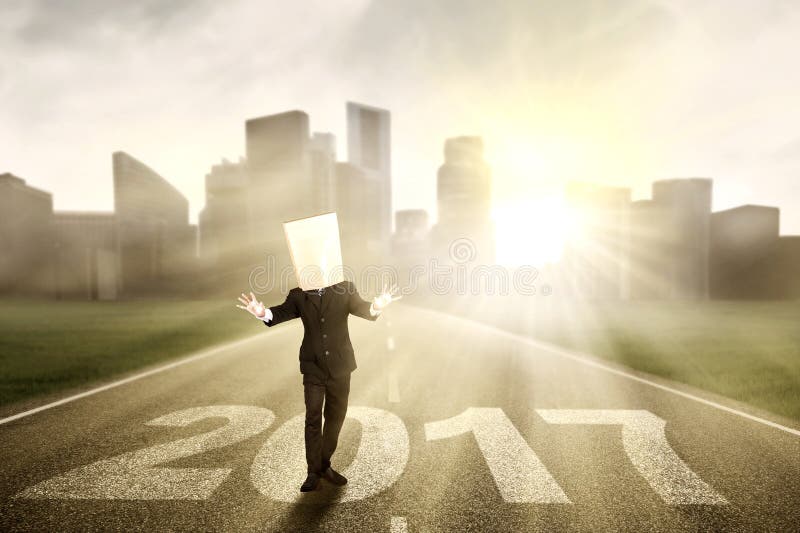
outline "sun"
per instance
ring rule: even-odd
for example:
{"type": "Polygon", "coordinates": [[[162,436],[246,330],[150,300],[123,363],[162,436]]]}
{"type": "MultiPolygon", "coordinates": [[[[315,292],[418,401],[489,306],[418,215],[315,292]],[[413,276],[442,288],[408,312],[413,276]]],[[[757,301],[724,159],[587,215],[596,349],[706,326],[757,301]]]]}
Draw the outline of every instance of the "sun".
{"type": "Polygon", "coordinates": [[[497,207],[494,212],[497,263],[512,266],[527,265],[540,266],[558,261],[561,257],[572,225],[571,219],[562,198],[554,196],[529,200],[497,207]]]}
{"type": "Polygon", "coordinates": [[[563,186],[563,175],[571,171],[574,164],[574,147],[559,139],[518,136],[508,136],[499,141],[488,156],[497,184],[493,216],[495,226],[496,256],[498,263],[512,266],[527,265],[540,266],[558,261],[561,257],[572,226],[571,219],[560,190],[563,186]]]}

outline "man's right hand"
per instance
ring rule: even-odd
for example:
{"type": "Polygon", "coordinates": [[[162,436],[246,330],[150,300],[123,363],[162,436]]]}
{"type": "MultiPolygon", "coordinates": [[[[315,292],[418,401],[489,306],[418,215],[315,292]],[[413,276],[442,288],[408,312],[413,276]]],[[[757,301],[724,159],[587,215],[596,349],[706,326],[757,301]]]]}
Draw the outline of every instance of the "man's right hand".
{"type": "Polygon", "coordinates": [[[266,316],[266,308],[260,301],[259,302],[251,291],[250,293],[250,298],[244,293],[242,293],[238,300],[242,305],[237,305],[237,307],[247,311],[257,318],[264,320],[266,316]]]}

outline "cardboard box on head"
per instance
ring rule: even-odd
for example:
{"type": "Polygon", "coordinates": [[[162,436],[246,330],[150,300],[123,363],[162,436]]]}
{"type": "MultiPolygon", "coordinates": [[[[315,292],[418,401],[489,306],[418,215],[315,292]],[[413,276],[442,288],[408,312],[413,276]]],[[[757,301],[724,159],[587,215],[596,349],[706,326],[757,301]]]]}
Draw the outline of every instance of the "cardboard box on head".
{"type": "Polygon", "coordinates": [[[297,281],[302,290],[313,290],[331,286],[344,280],[344,270],[342,260],[338,222],[336,213],[332,212],[306,218],[285,222],[283,226],[297,281]]]}

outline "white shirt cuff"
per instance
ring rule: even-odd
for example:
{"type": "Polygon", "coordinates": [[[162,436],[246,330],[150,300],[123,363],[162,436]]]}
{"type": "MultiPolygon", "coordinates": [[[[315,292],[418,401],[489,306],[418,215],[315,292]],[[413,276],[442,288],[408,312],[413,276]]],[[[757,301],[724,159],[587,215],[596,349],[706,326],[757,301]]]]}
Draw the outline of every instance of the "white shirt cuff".
{"type": "Polygon", "coordinates": [[[372,316],[376,316],[380,315],[381,311],[379,310],[375,310],[373,305],[371,302],[370,309],[370,315],[372,316]]]}
{"type": "Polygon", "coordinates": [[[265,315],[262,317],[256,317],[257,319],[262,321],[267,322],[271,321],[273,319],[273,315],[270,309],[266,307],[265,311],[265,315]]]}

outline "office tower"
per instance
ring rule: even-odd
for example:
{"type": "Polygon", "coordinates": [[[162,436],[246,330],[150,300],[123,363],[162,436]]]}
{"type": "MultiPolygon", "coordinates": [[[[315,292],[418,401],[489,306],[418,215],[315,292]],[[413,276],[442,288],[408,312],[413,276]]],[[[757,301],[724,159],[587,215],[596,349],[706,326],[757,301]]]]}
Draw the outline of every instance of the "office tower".
{"type": "Polygon", "coordinates": [[[800,275],[800,236],[781,236],[764,256],[758,259],[750,276],[740,282],[748,286],[752,285],[752,292],[747,297],[778,299],[800,299],[800,275]]]}
{"type": "Polygon", "coordinates": [[[410,266],[414,264],[424,264],[429,254],[428,229],[429,229],[428,214],[424,209],[408,209],[395,212],[395,231],[392,237],[392,253],[395,265],[410,266]]]}
{"type": "Polygon", "coordinates": [[[668,297],[676,299],[707,299],[709,295],[709,256],[710,222],[712,195],[712,180],[704,178],[659,180],[653,183],[653,201],[668,211],[668,239],[669,253],[665,254],[663,269],[670,287],[668,297]]]}
{"type": "Polygon", "coordinates": [[[632,298],[685,299],[707,299],[709,295],[709,253],[712,180],[703,178],[662,180],[654,182],[652,200],[634,202],[631,207],[630,251],[631,294],[632,298]]]}
{"type": "MultiPolygon", "coordinates": [[[[118,227],[118,240],[120,268],[120,286],[123,293],[140,292],[151,292],[174,286],[180,276],[192,267],[196,246],[196,230],[188,222],[188,201],[175,187],[144,164],[124,152],[114,152],[113,157],[114,201],[118,227]]],[[[181,279],[185,283],[191,280],[181,279]]]]}
{"type": "Polygon", "coordinates": [[[356,165],[340,162],[335,165],[337,214],[339,222],[343,259],[347,265],[354,269],[379,260],[377,256],[380,251],[365,244],[379,242],[381,228],[377,221],[380,216],[380,205],[376,200],[379,196],[382,185],[378,176],[356,165]]]}
{"type": "Polygon", "coordinates": [[[426,238],[428,229],[428,213],[423,209],[408,209],[406,210],[400,210],[395,213],[395,224],[396,230],[394,236],[401,241],[421,241],[426,238]]]}
{"type": "Polygon", "coordinates": [[[669,209],[651,200],[642,200],[631,203],[630,211],[630,251],[629,255],[630,265],[630,297],[634,299],[669,299],[672,289],[671,279],[664,270],[664,265],[668,263],[673,252],[673,243],[676,239],[673,226],[670,224],[671,216],[669,209]]]}
{"type": "Polygon", "coordinates": [[[779,232],[780,210],[776,207],[745,205],[711,214],[710,297],[717,299],[743,299],[790,298],[800,296],[800,283],[797,274],[800,269],[800,237],[780,237],[779,232]]]}
{"type": "Polygon", "coordinates": [[[629,298],[629,225],[631,189],[611,187],[587,183],[569,183],[566,192],[566,201],[575,225],[570,234],[566,245],[562,262],[571,294],[581,297],[606,299],[629,298]]]}
{"type": "Polygon", "coordinates": [[[52,256],[53,251],[52,220],[53,211],[51,194],[30,186],[22,179],[9,173],[2,173],[0,177],[0,293],[25,293],[50,292],[53,288],[53,279],[52,256]]]}
{"type": "Polygon", "coordinates": [[[315,214],[332,211],[336,211],[335,196],[335,188],[336,140],[334,134],[315,132],[311,138],[309,147],[311,166],[313,210],[315,214]]]}
{"type": "Polygon", "coordinates": [[[255,244],[267,247],[266,251],[282,253],[285,248],[282,222],[314,214],[314,196],[309,153],[309,119],[306,113],[297,110],[247,120],[245,124],[247,169],[251,199],[251,234],[255,244]]]}
{"type": "Polygon", "coordinates": [[[457,137],[446,140],[444,149],[445,161],[439,168],[437,176],[437,191],[438,221],[440,225],[458,227],[471,224],[471,220],[481,222],[490,218],[491,208],[491,177],[489,168],[483,158],[483,143],[481,137],[457,137]]]}
{"type": "Polygon", "coordinates": [[[470,239],[476,247],[476,260],[485,263],[494,262],[494,231],[491,219],[491,175],[489,167],[483,159],[483,143],[480,137],[461,136],[446,140],[444,148],[445,161],[440,167],[437,174],[437,192],[438,220],[433,232],[434,245],[436,249],[436,254],[441,256],[447,252],[447,248],[455,239],[470,239]]]}
{"type": "Polygon", "coordinates": [[[57,298],[67,297],[91,300],[113,300],[117,298],[120,286],[120,271],[115,214],[98,212],[73,212],[63,211],[54,213],[53,219],[55,238],[54,261],[55,267],[55,294],[57,298]]]}
{"type": "Polygon", "coordinates": [[[367,248],[377,254],[384,254],[388,247],[391,230],[391,121],[390,111],[348,101],[347,107],[348,162],[360,168],[376,187],[370,189],[370,196],[364,196],[364,201],[376,205],[375,219],[369,223],[377,225],[378,231],[365,242],[367,248]]]}
{"type": "Polygon", "coordinates": [[[246,161],[242,159],[236,163],[223,159],[220,164],[213,165],[210,171],[205,177],[206,205],[199,215],[199,245],[200,255],[205,265],[216,269],[221,272],[237,266],[243,259],[250,244],[250,197],[246,161]]]}

